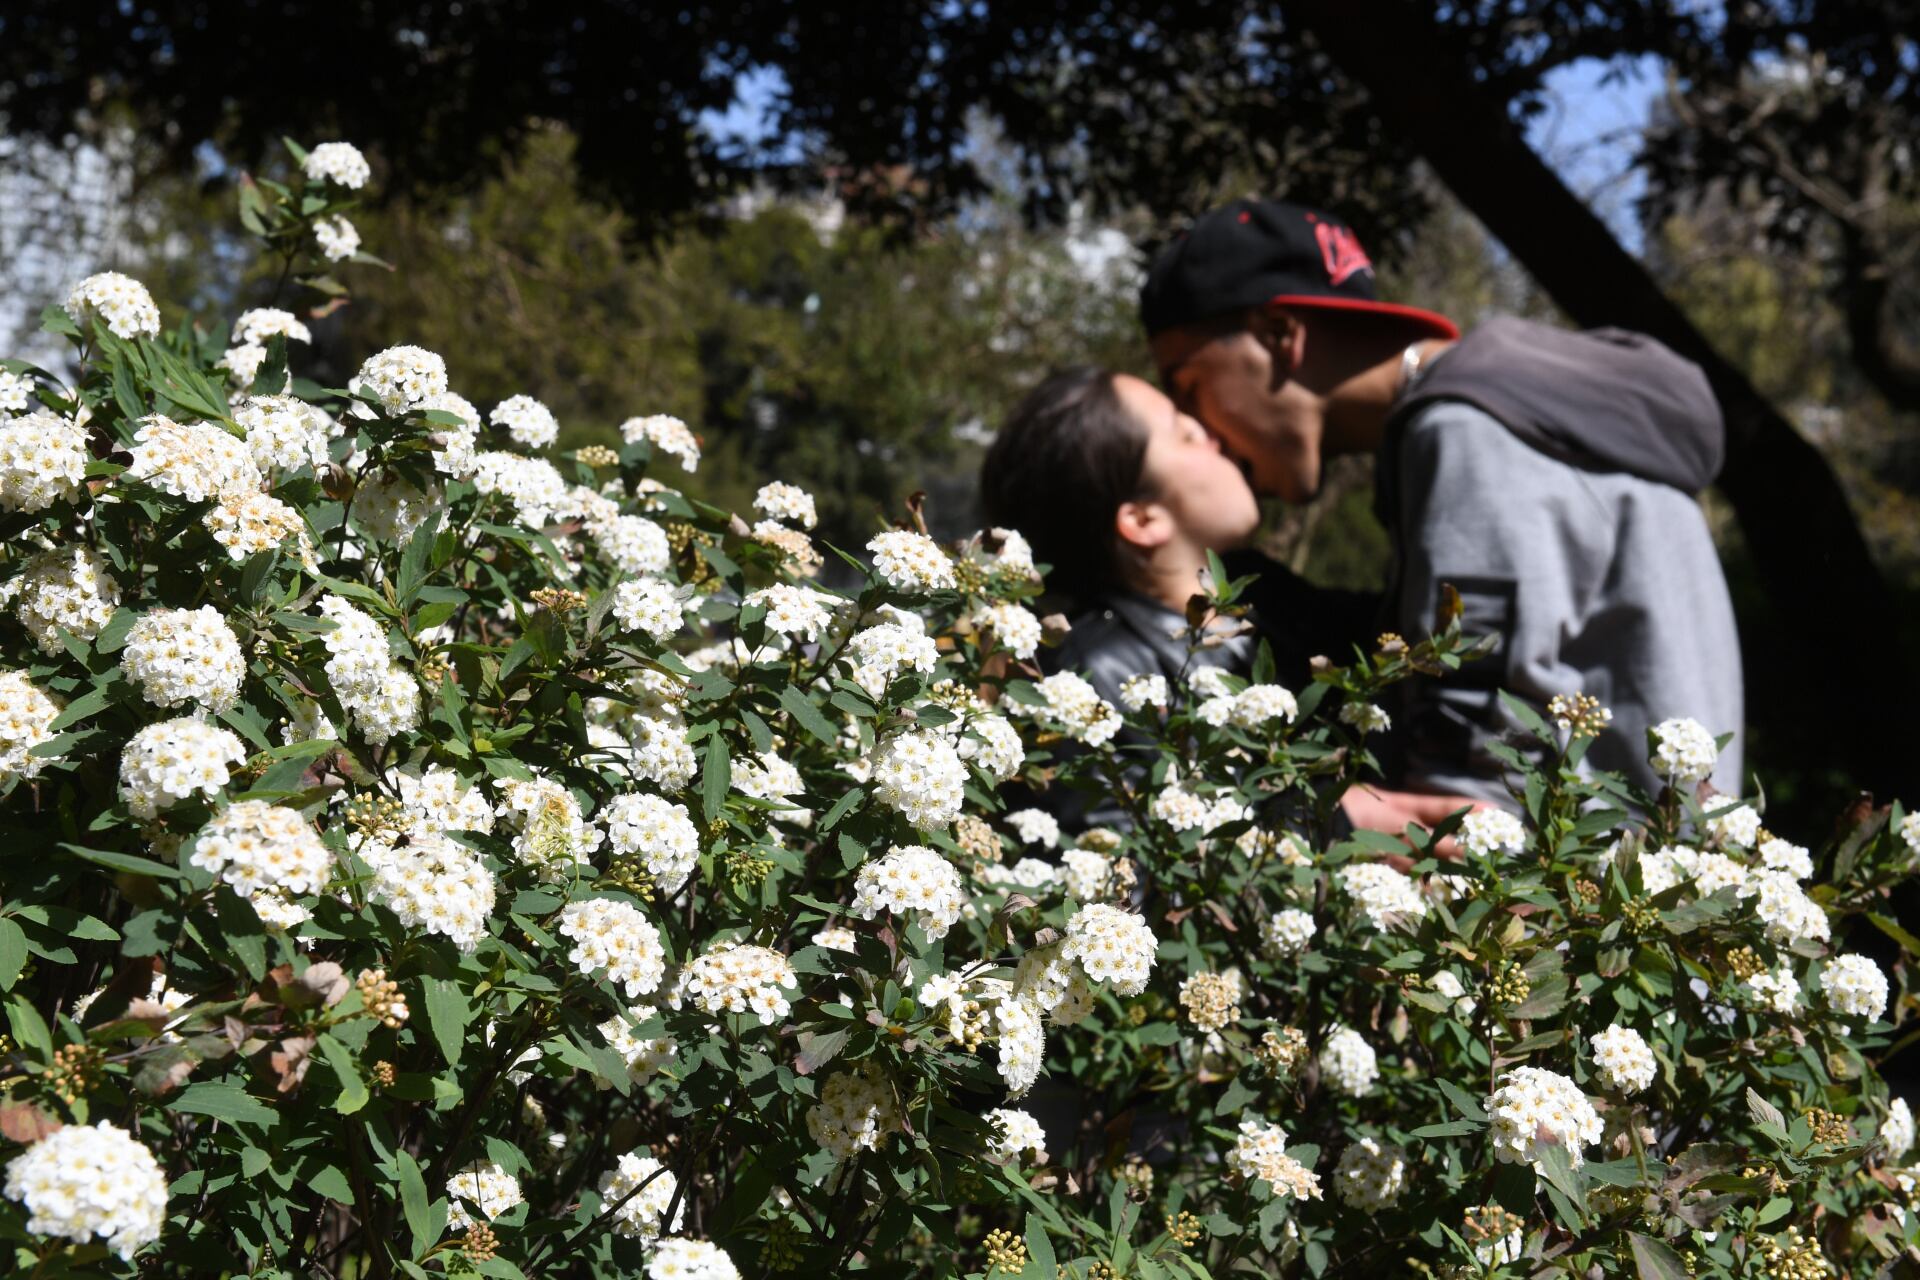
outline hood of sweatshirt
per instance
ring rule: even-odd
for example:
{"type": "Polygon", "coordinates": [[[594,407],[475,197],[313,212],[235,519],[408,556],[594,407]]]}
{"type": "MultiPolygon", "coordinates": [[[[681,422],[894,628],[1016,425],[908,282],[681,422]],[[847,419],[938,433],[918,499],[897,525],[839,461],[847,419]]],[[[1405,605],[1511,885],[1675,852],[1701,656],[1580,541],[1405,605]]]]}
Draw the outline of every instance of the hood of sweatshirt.
{"type": "Polygon", "coordinates": [[[1575,332],[1512,317],[1496,317],[1477,327],[1435,359],[1413,388],[1393,405],[1387,439],[1422,406],[1441,400],[1465,401],[1485,411],[1531,447],[1583,469],[1628,473],[1694,494],[1716,479],[1724,460],[1725,432],[1720,409],[1702,369],[1645,334],[1609,328],[1575,332]]]}

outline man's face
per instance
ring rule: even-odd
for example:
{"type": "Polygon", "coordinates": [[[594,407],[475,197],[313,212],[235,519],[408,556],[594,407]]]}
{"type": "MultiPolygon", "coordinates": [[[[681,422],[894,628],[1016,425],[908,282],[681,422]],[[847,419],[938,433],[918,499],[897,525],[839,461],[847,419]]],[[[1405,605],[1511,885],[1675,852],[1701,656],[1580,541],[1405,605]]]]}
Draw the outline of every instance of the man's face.
{"type": "Polygon", "coordinates": [[[1191,327],[1165,331],[1151,341],[1165,389],[1176,405],[1199,420],[1222,441],[1227,452],[1249,467],[1257,491],[1295,503],[1308,501],[1320,490],[1323,408],[1320,399],[1294,379],[1272,342],[1264,342],[1249,328],[1191,327]]]}

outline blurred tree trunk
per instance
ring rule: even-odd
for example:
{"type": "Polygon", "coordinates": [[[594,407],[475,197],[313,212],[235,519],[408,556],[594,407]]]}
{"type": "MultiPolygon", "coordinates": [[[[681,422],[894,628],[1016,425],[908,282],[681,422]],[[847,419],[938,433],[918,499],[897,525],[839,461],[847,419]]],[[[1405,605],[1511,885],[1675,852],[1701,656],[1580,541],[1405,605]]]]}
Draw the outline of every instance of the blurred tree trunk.
{"type": "MultiPolygon", "coordinates": [[[[1848,729],[1833,740],[1837,764],[1883,795],[1914,777],[1920,755],[1910,730],[1920,706],[1892,598],[1872,558],[1834,472],[1819,453],[1696,328],[1641,264],[1529,146],[1503,103],[1481,89],[1464,51],[1455,52],[1425,6],[1410,0],[1284,0],[1284,14],[1314,35],[1332,59],[1369,92],[1373,109],[1386,127],[1414,145],[1445,184],[1515,256],[1575,322],[1586,327],[1613,325],[1649,333],[1703,367],[1721,404],[1728,428],[1727,460],[1717,485],[1730,501],[1775,614],[1767,624],[1801,643],[1770,647],[1791,654],[1792,670],[1761,670],[1749,662],[1749,719],[1777,726],[1807,710],[1848,729]],[[1871,655],[1856,651],[1861,637],[1875,638],[1871,655]]],[[[1748,618],[1746,649],[1753,654],[1756,620],[1748,618]]]]}

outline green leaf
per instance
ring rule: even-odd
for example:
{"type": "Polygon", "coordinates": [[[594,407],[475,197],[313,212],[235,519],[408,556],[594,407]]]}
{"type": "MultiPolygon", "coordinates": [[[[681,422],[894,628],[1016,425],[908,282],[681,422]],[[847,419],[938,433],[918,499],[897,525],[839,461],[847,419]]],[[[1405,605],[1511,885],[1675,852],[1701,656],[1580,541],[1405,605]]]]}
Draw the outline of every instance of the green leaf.
{"type": "Polygon", "coordinates": [[[279,1123],[279,1116],[275,1111],[237,1085],[225,1082],[204,1081],[191,1084],[165,1106],[170,1110],[181,1113],[203,1115],[232,1122],[271,1127],[279,1123]]]}
{"type": "Polygon", "coordinates": [[[1483,1122],[1488,1118],[1480,1100],[1466,1090],[1451,1081],[1441,1078],[1437,1082],[1441,1091],[1457,1111],[1466,1119],[1483,1122]]]}
{"type": "Polygon", "coordinates": [[[1691,1274],[1680,1256],[1665,1243],[1637,1233],[1629,1232],[1628,1236],[1640,1280],[1691,1280],[1691,1274]]]}
{"type": "Polygon", "coordinates": [[[781,688],[778,698],[779,704],[805,730],[821,742],[831,747],[837,743],[837,731],[802,690],[789,683],[781,688]]]}
{"type": "Polygon", "coordinates": [[[1037,1266],[1037,1275],[1049,1280],[1056,1275],[1058,1266],[1051,1242],[1043,1224],[1034,1214],[1027,1214],[1025,1238],[1030,1260],[1029,1270],[1037,1266]]]}
{"type": "Polygon", "coordinates": [[[22,997],[16,995],[9,1003],[7,1009],[9,1023],[13,1038],[18,1044],[35,1049],[45,1058],[51,1058],[54,1052],[53,1040],[47,1024],[38,1012],[22,997]]]}
{"type": "Polygon", "coordinates": [[[342,1114],[352,1114],[363,1108],[369,1100],[370,1094],[357,1068],[352,1052],[330,1034],[322,1033],[317,1037],[317,1046],[321,1056],[332,1069],[340,1081],[341,1093],[333,1105],[334,1109],[342,1114]]]}
{"type": "Polygon", "coordinates": [[[398,1174],[403,1212],[412,1237],[412,1255],[417,1258],[435,1243],[430,1237],[429,1198],[423,1176],[419,1166],[412,1156],[402,1150],[395,1152],[394,1161],[398,1174]]]}
{"type": "Polygon", "coordinates": [[[821,820],[819,830],[823,833],[830,830],[856,806],[864,799],[864,791],[858,787],[854,787],[840,797],[828,810],[821,820]]]}
{"type": "Polygon", "coordinates": [[[1485,1127],[1483,1122],[1464,1119],[1459,1119],[1438,1124],[1420,1127],[1411,1131],[1412,1136],[1422,1138],[1434,1138],[1460,1136],[1476,1133],[1485,1127]]]}
{"type": "MultiPolygon", "coordinates": [[[[1888,917],[1878,913],[1869,913],[1868,918],[1872,924],[1897,943],[1911,956],[1920,958],[1920,938],[1903,928],[1888,917]]],[[[59,727],[57,721],[55,727],[59,727]]]]}
{"type": "Polygon", "coordinates": [[[458,985],[450,980],[427,977],[422,980],[427,1016],[435,1040],[449,1066],[458,1067],[464,1044],[464,1031],[473,1018],[473,1010],[458,985]]]}
{"type": "Polygon", "coordinates": [[[1561,1143],[1538,1144],[1539,1155],[1537,1166],[1541,1174],[1551,1186],[1565,1195],[1578,1209],[1583,1218],[1587,1214],[1585,1180],[1581,1171],[1574,1169],[1568,1149],[1561,1143]]]}
{"type": "Polygon", "coordinates": [[[23,930],[11,919],[0,917],[0,990],[11,990],[27,960],[28,953],[26,936],[23,930]]]}
{"type": "Polygon", "coordinates": [[[709,737],[704,756],[702,775],[702,798],[704,815],[709,822],[722,815],[725,798],[731,784],[730,761],[725,741],[716,733],[709,737]]]}
{"type": "Polygon", "coordinates": [[[146,858],[115,851],[97,850],[62,842],[59,847],[87,861],[117,870],[158,878],[184,879],[188,876],[184,871],[146,858]]]}

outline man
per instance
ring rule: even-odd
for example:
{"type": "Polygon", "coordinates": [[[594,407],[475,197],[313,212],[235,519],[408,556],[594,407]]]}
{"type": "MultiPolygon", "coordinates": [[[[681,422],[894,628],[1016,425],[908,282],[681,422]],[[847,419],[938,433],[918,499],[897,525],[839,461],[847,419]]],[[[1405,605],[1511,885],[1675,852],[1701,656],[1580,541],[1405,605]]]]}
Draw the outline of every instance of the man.
{"type": "MultiPolygon", "coordinates": [[[[1579,334],[1511,318],[1495,318],[1464,337],[1441,315],[1377,300],[1372,266],[1352,231],[1332,216],[1288,203],[1243,200],[1206,214],[1155,258],[1142,291],[1142,316],[1166,389],[1249,466],[1257,490],[1297,503],[1318,493],[1325,457],[1376,452],[1379,514],[1395,538],[1397,565],[1387,604],[1391,627],[1412,636],[1432,630],[1444,584],[1461,592],[1467,630],[1497,636],[1491,657],[1408,688],[1400,708],[1398,780],[1415,789],[1509,799],[1487,743],[1515,725],[1495,694],[1502,687],[1542,709],[1553,694],[1588,692],[1614,713],[1588,758],[1655,791],[1659,784],[1646,760],[1646,731],[1665,717],[1690,716],[1718,734],[1744,727],[1739,644],[1725,579],[1695,494],[1719,473],[1724,423],[1702,372],[1650,338],[1612,329],[1579,334]]],[[[1738,739],[1720,758],[1714,785],[1737,794],[1741,775],[1738,739]]]]}

